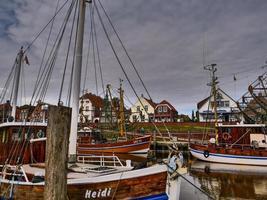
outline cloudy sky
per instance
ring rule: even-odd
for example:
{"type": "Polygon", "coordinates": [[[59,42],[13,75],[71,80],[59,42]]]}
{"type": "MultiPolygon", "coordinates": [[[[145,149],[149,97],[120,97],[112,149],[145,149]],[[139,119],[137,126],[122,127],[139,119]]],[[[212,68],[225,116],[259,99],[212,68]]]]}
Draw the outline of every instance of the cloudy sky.
{"type": "MultiPolygon", "coordinates": [[[[206,85],[209,79],[209,73],[203,70],[203,65],[215,63],[219,66],[217,74],[220,82],[220,88],[237,100],[247,91],[248,85],[267,69],[263,67],[267,59],[267,0],[261,0],[137,0],[101,0],[111,18],[113,23],[146,85],[154,101],[159,102],[166,99],[176,107],[179,113],[191,113],[198,102],[209,95],[209,89],[206,85]],[[232,80],[235,75],[236,81],[232,80]]],[[[0,89],[4,84],[20,46],[27,46],[52,17],[56,9],[57,1],[53,0],[0,0],[0,89]]],[[[114,89],[119,86],[119,78],[125,78],[113,54],[96,15],[95,20],[104,84],[112,83],[114,89]]],[[[27,53],[31,66],[25,66],[25,78],[26,96],[30,96],[32,92],[31,88],[35,81],[49,31],[49,28],[39,37],[27,53]]],[[[145,92],[129,64],[110,28],[106,27],[122,61],[139,95],[145,92]]],[[[63,55],[59,60],[54,71],[56,75],[52,76],[49,100],[53,100],[58,91],[57,87],[62,68],[63,55]]],[[[89,66],[86,84],[86,88],[96,94],[95,75],[92,59],[89,55],[89,66]]],[[[55,20],[51,38],[55,38],[57,30],[65,14],[70,1],[55,20]]],[[[132,102],[137,101],[126,80],[124,83],[126,94],[132,102]]],[[[90,20],[86,20],[85,33],[90,33],[90,20]]],[[[85,37],[84,48],[87,53],[89,37],[85,37]]],[[[99,69],[97,75],[100,95],[101,88],[99,69]]],[[[63,40],[63,50],[68,40],[63,40]]],[[[86,64],[86,53],[84,53],[84,67],[86,64]]],[[[66,0],[60,0],[59,5],[63,4],[66,0]]],[[[90,15],[87,9],[86,17],[90,15]]]]}

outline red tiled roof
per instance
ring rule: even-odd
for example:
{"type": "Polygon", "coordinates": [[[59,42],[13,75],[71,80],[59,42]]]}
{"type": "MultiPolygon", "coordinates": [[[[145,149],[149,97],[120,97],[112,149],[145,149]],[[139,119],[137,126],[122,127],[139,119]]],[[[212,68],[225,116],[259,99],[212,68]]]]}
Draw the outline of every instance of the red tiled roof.
{"type": "Polygon", "coordinates": [[[172,109],[170,110],[177,111],[174,107],[174,106],[171,105],[168,101],[165,100],[161,101],[158,105],[162,104],[166,104],[172,109]]]}
{"type": "Polygon", "coordinates": [[[10,104],[11,103],[3,103],[5,104],[1,104],[0,107],[1,111],[3,109],[11,109],[12,108],[10,104]]]}
{"type": "Polygon", "coordinates": [[[89,99],[91,102],[93,106],[98,107],[98,108],[103,107],[104,103],[103,104],[103,99],[99,96],[95,95],[91,93],[87,93],[85,94],[81,97],[79,98],[82,99],[89,99]]]}
{"type": "Polygon", "coordinates": [[[146,99],[148,98],[143,97],[154,109],[157,105],[158,104],[154,102],[150,99],[146,99]]]}
{"type": "Polygon", "coordinates": [[[210,96],[206,98],[201,101],[197,104],[197,109],[199,109],[209,100],[210,96]]]}

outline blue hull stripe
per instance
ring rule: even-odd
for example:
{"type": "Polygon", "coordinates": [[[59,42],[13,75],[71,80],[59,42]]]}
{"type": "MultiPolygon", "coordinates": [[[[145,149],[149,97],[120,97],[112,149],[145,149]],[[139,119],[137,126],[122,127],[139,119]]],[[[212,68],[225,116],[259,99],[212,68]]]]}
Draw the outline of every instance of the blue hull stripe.
{"type": "Polygon", "coordinates": [[[137,198],[129,199],[132,200],[168,200],[169,199],[167,194],[166,193],[162,193],[162,194],[153,195],[145,197],[137,198]]]}
{"type": "Polygon", "coordinates": [[[78,151],[79,149],[82,150],[98,150],[109,149],[124,148],[130,147],[133,146],[137,146],[141,144],[147,144],[151,142],[149,141],[145,141],[147,142],[142,142],[133,144],[125,145],[118,146],[104,147],[96,147],[98,148],[94,147],[77,147],[78,151]]]}
{"type": "MultiPolygon", "coordinates": [[[[234,155],[228,154],[230,155],[222,154],[209,153],[210,156],[222,157],[227,158],[233,158],[246,159],[250,159],[263,160],[267,160],[267,157],[263,157],[251,156],[242,156],[234,155]]],[[[203,155],[203,151],[196,150],[191,148],[190,150],[196,153],[201,154],[203,155]]]]}

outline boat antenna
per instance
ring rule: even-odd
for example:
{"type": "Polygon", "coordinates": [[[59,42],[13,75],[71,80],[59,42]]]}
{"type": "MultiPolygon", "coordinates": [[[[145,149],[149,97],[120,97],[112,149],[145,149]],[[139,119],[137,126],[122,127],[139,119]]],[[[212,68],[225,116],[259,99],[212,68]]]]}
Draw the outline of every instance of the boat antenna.
{"type": "Polygon", "coordinates": [[[216,127],[218,127],[218,121],[217,104],[217,84],[219,83],[218,81],[218,77],[216,77],[215,73],[217,70],[216,66],[218,65],[216,64],[212,64],[204,66],[204,70],[210,71],[211,75],[211,82],[206,85],[211,86],[211,92],[213,99],[213,106],[214,112],[215,126],[216,144],[218,144],[218,131],[216,127]]]}

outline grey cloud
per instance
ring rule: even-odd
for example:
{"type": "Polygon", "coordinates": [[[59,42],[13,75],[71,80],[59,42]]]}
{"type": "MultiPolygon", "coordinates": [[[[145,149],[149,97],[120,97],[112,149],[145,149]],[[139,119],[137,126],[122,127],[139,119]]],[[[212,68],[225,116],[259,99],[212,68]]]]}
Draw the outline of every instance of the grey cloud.
{"type": "MultiPolygon", "coordinates": [[[[166,98],[177,107],[179,112],[187,112],[196,108],[196,103],[209,95],[207,84],[209,76],[203,69],[203,64],[209,64],[215,61],[218,65],[218,75],[220,79],[222,89],[237,99],[246,91],[249,80],[254,80],[263,70],[259,68],[266,60],[267,29],[265,25],[267,4],[266,0],[189,0],[185,1],[179,0],[166,1],[158,0],[112,0],[103,0],[102,2],[111,17],[113,22],[150,91],[156,102],[166,98]],[[248,73],[241,73],[237,75],[239,81],[233,82],[233,74],[241,71],[256,68],[248,73]],[[204,63],[203,49],[206,53],[204,63]]],[[[0,3],[1,18],[7,26],[4,35],[0,34],[0,46],[5,46],[5,50],[0,49],[1,73],[1,82],[6,73],[6,66],[11,66],[19,46],[29,43],[40,29],[52,16],[57,2],[53,0],[42,1],[24,0],[13,0],[8,6],[8,10],[0,3]]],[[[97,27],[104,80],[118,86],[118,78],[123,76],[106,40],[99,24],[97,27]]],[[[31,66],[27,70],[33,74],[37,72],[37,66],[43,51],[42,47],[46,41],[47,33],[34,44],[30,57],[35,68],[31,66]]],[[[129,65],[113,34],[110,35],[115,45],[138,92],[145,93],[129,65]]],[[[94,70],[91,66],[89,73],[88,88],[95,92],[94,70]]],[[[126,93],[135,101],[129,86],[125,80],[126,93]]],[[[57,75],[52,80],[54,85],[62,69],[56,68],[57,75]]],[[[64,17],[60,16],[56,24],[64,17]]],[[[89,32],[87,23],[86,33],[89,32]]],[[[88,38],[85,43],[86,50],[88,38]]],[[[112,31],[109,26],[108,32],[112,31]]],[[[33,80],[29,77],[29,82],[33,80]]]]}

